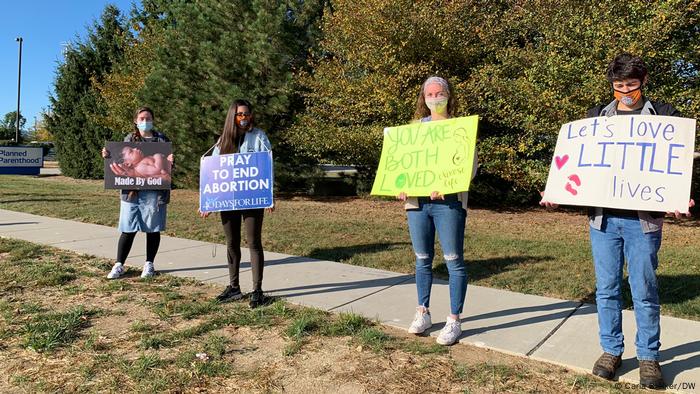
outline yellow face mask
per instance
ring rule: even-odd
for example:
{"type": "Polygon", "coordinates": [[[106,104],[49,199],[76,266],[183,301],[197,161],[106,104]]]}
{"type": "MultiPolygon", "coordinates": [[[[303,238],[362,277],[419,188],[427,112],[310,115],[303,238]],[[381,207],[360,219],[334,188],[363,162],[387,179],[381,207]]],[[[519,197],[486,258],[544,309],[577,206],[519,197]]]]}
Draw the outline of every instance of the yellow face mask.
{"type": "Polygon", "coordinates": [[[634,105],[642,98],[641,86],[636,89],[628,92],[621,92],[617,90],[614,90],[614,95],[615,99],[629,107],[634,105]]]}

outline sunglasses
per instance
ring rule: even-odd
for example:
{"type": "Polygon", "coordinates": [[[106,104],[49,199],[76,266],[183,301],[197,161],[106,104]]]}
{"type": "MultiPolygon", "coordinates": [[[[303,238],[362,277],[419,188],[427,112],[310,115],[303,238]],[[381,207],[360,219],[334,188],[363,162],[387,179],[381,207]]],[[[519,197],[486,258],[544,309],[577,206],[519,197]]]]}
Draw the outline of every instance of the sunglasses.
{"type": "Polygon", "coordinates": [[[251,117],[251,113],[249,112],[239,112],[234,115],[237,117],[251,117]]]}

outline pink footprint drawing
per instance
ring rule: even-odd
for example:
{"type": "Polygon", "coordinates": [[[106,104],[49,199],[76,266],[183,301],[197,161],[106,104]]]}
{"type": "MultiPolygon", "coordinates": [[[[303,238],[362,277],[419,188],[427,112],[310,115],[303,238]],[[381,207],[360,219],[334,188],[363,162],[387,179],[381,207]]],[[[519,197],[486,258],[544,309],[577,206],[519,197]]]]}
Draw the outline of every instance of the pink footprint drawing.
{"type": "MultiPolygon", "coordinates": [[[[578,175],[574,174],[568,177],[568,179],[576,185],[576,187],[580,187],[582,183],[578,175]]],[[[565,185],[565,190],[575,196],[578,194],[578,191],[574,188],[570,182],[567,182],[566,187],[565,185]]]]}

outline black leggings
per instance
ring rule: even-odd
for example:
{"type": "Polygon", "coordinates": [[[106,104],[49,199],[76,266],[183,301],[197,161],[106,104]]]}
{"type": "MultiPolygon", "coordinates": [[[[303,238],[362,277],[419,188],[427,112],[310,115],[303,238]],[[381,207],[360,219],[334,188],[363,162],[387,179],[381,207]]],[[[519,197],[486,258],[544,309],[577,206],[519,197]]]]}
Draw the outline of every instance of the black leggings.
{"type": "Polygon", "coordinates": [[[221,211],[221,219],[227,242],[227,258],[231,287],[239,287],[239,272],[241,256],[240,242],[241,240],[241,221],[243,221],[245,227],[247,243],[250,251],[253,282],[253,290],[262,290],[262,286],[264,259],[261,237],[264,213],[264,209],[251,209],[253,210],[225,211],[221,211]]]}
{"type": "MultiPolygon", "coordinates": [[[[119,238],[117,254],[117,262],[125,263],[131,249],[136,233],[136,232],[127,233],[123,232],[119,238]]],[[[153,262],[158,250],[160,242],[160,232],[153,232],[151,233],[146,233],[146,261],[153,262]]]]}

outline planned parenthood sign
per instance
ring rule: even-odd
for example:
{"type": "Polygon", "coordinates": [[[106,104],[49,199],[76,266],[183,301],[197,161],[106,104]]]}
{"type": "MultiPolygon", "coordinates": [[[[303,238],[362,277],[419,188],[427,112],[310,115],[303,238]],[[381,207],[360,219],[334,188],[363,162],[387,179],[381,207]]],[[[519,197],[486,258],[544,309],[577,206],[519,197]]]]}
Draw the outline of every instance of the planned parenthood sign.
{"type": "Polygon", "coordinates": [[[40,169],[43,165],[43,149],[40,147],[16,147],[0,146],[0,174],[36,175],[39,175],[40,169]]]}

